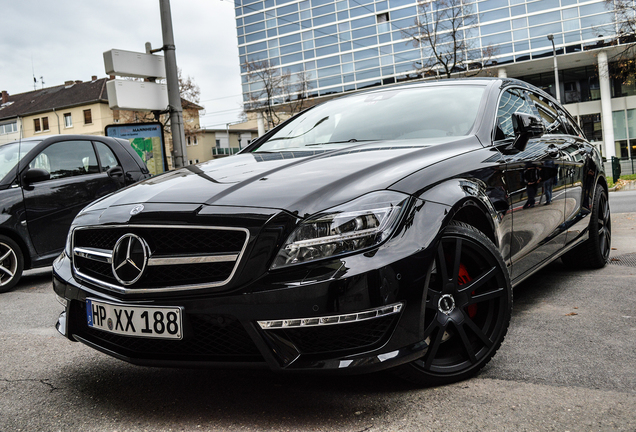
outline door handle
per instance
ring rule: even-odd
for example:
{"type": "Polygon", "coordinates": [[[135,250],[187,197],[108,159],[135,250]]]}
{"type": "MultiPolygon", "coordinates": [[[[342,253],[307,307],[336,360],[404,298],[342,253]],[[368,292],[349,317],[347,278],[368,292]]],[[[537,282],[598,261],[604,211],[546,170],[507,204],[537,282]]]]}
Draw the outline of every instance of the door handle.
{"type": "Polygon", "coordinates": [[[112,168],[111,168],[107,171],[107,175],[112,178],[119,179],[117,178],[123,177],[124,173],[122,168],[120,166],[116,166],[112,168]]]}

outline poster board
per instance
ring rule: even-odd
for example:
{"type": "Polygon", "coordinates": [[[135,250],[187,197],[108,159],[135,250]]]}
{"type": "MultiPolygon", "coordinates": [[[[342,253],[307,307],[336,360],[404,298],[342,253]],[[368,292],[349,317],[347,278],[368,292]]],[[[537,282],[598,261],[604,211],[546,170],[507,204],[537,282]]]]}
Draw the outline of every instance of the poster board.
{"type": "Polygon", "coordinates": [[[165,152],[163,130],[161,123],[156,123],[115,124],[106,126],[105,131],[105,135],[107,136],[125,139],[129,141],[132,147],[146,164],[152,176],[160,174],[167,171],[167,161],[165,156],[165,152]]]}

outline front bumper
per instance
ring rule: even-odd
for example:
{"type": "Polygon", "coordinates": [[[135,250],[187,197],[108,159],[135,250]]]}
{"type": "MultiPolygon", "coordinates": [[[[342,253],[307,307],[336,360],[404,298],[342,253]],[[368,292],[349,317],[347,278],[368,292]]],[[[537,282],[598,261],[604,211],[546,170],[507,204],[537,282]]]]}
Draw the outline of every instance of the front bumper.
{"type": "Polygon", "coordinates": [[[56,325],[59,332],[70,339],[81,342],[111,356],[137,365],[180,367],[267,367],[273,370],[368,372],[392,367],[422,357],[427,347],[420,336],[423,319],[423,289],[416,286],[424,281],[402,280],[413,266],[425,259],[424,254],[419,254],[378,270],[371,270],[352,277],[265,290],[256,287],[249,293],[218,295],[179,296],[161,299],[141,300],[118,299],[83,284],[72,276],[69,259],[62,254],[53,265],[53,288],[66,306],[56,325]],[[131,305],[183,307],[184,313],[184,340],[153,340],[112,334],[89,327],[86,322],[86,298],[131,305]]]}

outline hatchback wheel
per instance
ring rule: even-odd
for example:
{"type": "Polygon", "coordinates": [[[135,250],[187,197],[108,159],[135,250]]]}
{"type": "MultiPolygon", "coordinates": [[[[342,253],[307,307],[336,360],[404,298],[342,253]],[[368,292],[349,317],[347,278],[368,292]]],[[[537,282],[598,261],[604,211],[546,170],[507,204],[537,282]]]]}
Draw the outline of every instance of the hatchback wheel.
{"type": "Polygon", "coordinates": [[[433,262],[429,267],[426,282],[426,306],[423,330],[423,340],[429,347],[422,358],[397,368],[394,372],[410,381],[427,385],[442,385],[465,379],[473,375],[486,365],[501,345],[510,322],[512,303],[512,290],[507,269],[496,247],[485,235],[473,227],[462,223],[454,223],[444,231],[433,262]]]}
{"type": "Polygon", "coordinates": [[[12,289],[17,283],[21,277],[23,270],[23,258],[21,250],[17,244],[13,240],[8,237],[0,235],[0,292],[6,292],[12,289]]]}

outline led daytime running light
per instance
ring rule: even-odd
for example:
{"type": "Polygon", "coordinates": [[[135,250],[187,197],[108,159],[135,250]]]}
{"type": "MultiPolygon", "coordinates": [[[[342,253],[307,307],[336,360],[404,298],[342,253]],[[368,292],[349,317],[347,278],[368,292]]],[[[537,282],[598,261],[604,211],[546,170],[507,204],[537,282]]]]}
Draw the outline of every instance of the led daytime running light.
{"type": "Polygon", "coordinates": [[[306,247],[324,244],[332,243],[338,241],[342,241],[365,237],[375,234],[381,231],[381,228],[372,228],[367,230],[357,231],[353,232],[349,234],[339,234],[331,236],[319,238],[319,239],[300,240],[287,245],[286,248],[289,249],[296,247],[306,247]]]}
{"type": "Polygon", "coordinates": [[[286,328],[311,327],[340,324],[355,322],[378,318],[399,313],[403,307],[403,302],[355,313],[339,315],[318,317],[308,318],[292,319],[257,321],[258,325],[264,330],[286,328]]]}

